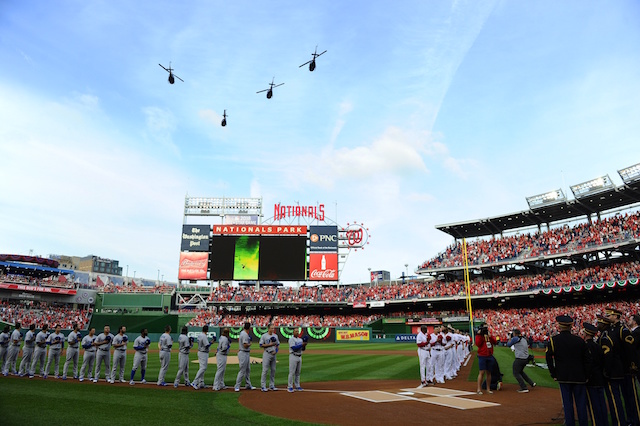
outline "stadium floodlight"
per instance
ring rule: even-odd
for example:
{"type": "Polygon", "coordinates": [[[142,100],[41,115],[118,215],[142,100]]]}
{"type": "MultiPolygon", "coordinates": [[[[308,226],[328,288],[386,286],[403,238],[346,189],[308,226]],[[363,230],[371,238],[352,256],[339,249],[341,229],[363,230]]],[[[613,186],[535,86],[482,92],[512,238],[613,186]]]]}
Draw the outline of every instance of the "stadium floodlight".
{"type": "Polygon", "coordinates": [[[184,216],[214,216],[237,215],[251,215],[262,216],[262,198],[245,198],[233,197],[229,198],[225,197],[193,197],[185,196],[185,203],[184,216]]]}
{"type": "Polygon", "coordinates": [[[534,209],[541,208],[554,204],[566,201],[566,197],[561,188],[556,190],[534,196],[528,197],[526,199],[529,205],[530,209],[534,209]]]}
{"type": "Polygon", "coordinates": [[[618,172],[622,179],[624,183],[628,184],[636,182],[640,180],[640,163],[631,166],[620,170],[618,172]]]}
{"type": "Polygon", "coordinates": [[[576,199],[591,195],[595,193],[614,188],[614,186],[609,176],[605,175],[580,184],[574,185],[570,187],[576,199]]]}

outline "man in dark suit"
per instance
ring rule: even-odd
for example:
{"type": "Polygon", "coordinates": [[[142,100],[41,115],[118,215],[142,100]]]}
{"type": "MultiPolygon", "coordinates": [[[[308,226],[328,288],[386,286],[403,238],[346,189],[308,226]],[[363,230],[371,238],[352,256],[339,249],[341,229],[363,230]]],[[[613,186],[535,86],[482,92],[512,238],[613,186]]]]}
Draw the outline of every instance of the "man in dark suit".
{"type": "Polygon", "coordinates": [[[551,377],[559,383],[564,411],[566,425],[575,425],[574,406],[574,400],[580,426],[588,424],[586,383],[587,379],[587,372],[591,366],[586,343],[582,338],[571,333],[573,319],[566,315],[561,315],[556,318],[559,333],[550,338],[546,351],[546,359],[551,377]]]}

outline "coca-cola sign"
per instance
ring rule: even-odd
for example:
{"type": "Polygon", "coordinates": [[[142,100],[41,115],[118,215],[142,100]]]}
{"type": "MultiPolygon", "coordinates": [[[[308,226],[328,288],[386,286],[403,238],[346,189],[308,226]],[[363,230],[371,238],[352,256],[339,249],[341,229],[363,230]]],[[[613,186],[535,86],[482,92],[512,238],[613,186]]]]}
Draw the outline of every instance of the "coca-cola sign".
{"type": "Polygon", "coordinates": [[[180,252],[180,260],[178,276],[178,280],[207,280],[208,257],[208,253],[196,252],[180,252]]]}
{"type": "Polygon", "coordinates": [[[338,270],[338,253],[310,253],[309,272],[309,281],[338,281],[339,277],[338,270]]]}

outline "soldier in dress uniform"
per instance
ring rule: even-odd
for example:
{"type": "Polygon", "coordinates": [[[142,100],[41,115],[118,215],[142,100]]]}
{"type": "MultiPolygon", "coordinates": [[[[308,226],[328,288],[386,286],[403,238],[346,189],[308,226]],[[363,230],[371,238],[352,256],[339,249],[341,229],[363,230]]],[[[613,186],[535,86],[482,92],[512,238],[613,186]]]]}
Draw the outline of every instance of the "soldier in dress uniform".
{"type": "Polygon", "coordinates": [[[600,332],[600,336],[598,340],[603,352],[604,362],[605,390],[608,402],[611,417],[613,425],[625,425],[627,424],[622,402],[621,392],[624,375],[624,369],[621,356],[617,353],[620,351],[620,346],[615,344],[615,340],[610,337],[610,322],[607,317],[598,314],[597,319],[597,327],[600,332]]]}
{"type": "Polygon", "coordinates": [[[640,425],[640,408],[637,398],[637,390],[634,378],[638,371],[638,356],[636,350],[635,340],[629,329],[620,321],[622,314],[619,310],[610,307],[605,310],[605,314],[611,323],[610,328],[610,337],[620,345],[621,350],[618,352],[621,356],[624,369],[624,374],[622,384],[622,394],[625,405],[626,417],[629,423],[635,426],[640,425]]]}
{"type": "Polygon", "coordinates": [[[605,379],[603,374],[604,364],[604,355],[601,347],[597,341],[596,335],[598,331],[597,327],[584,321],[583,326],[584,337],[591,362],[590,367],[587,373],[587,395],[588,409],[592,420],[592,424],[596,426],[608,426],[608,416],[605,393],[605,379]]]}
{"type": "Polygon", "coordinates": [[[565,424],[575,426],[574,400],[580,426],[588,424],[586,383],[587,379],[586,373],[590,367],[590,361],[585,341],[578,336],[571,333],[573,319],[567,315],[561,315],[555,318],[560,332],[550,338],[546,351],[546,359],[551,377],[559,383],[565,416],[565,424]]]}

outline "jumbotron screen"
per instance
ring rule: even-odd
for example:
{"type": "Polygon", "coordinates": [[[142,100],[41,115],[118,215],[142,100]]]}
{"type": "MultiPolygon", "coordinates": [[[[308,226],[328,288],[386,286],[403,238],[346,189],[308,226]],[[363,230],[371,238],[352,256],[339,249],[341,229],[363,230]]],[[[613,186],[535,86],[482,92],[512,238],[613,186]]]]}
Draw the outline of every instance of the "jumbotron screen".
{"type": "Polygon", "coordinates": [[[307,268],[307,235],[292,235],[288,236],[276,235],[214,235],[211,241],[210,270],[210,280],[267,280],[300,281],[306,280],[307,268]]]}

